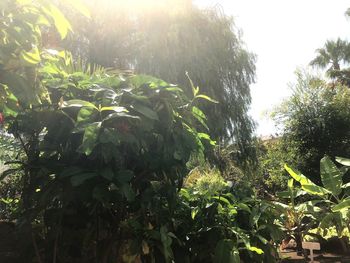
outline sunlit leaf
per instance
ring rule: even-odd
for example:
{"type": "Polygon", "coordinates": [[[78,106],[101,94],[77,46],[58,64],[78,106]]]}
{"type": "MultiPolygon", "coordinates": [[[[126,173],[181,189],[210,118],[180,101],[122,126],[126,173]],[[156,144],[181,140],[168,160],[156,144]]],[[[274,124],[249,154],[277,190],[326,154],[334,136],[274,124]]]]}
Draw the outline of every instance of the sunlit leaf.
{"type": "Polygon", "coordinates": [[[31,65],[32,64],[37,64],[41,61],[39,49],[38,48],[34,48],[30,51],[26,52],[27,51],[22,51],[21,54],[21,59],[27,63],[31,65]]]}
{"type": "Polygon", "coordinates": [[[326,156],[321,159],[320,163],[320,167],[321,179],[323,184],[325,188],[331,192],[334,196],[338,196],[341,192],[342,191],[341,187],[342,183],[342,173],[331,160],[328,156],[326,156]]]}
{"type": "Polygon", "coordinates": [[[54,21],[55,26],[61,37],[61,39],[64,39],[67,35],[68,31],[72,31],[71,25],[59,9],[53,5],[50,5],[49,8],[48,12],[50,13],[54,21]]]}
{"type": "Polygon", "coordinates": [[[302,188],[302,189],[311,194],[318,195],[325,195],[330,193],[328,190],[313,183],[313,182],[303,175],[292,170],[289,166],[285,164],[284,167],[287,171],[294,179],[295,180],[301,184],[302,188]]]}
{"type": "Polygon", "coordinates": [[[136,104],[131,105],[131,109],[132,108],[136,111],[150,119],[157,120],[159,120],[157,113],[152,109],[139,103],[134,103],[136,104]]]}
{"type": "Polygon", "coordinates": [[[83,140],[81,145],[78,149],[79,152],[84,153],[87,155],[90,155],[95,146],[97,142],[97,140],[101,126],[101,122],[94,122],[86,127],[84,133],[83,140]]]}
{"type": "Polygon", "coordinates": [[[199,98],[215,103],[219,103],[219,102],[205,95],[201,94],[199,95],[198,95],[194,98],[199,98]]]}

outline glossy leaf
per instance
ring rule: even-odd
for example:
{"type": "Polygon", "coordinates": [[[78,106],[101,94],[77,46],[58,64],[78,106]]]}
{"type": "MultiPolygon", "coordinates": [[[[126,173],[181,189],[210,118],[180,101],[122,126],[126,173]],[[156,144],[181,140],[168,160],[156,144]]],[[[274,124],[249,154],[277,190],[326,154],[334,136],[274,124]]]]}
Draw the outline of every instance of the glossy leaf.
{"type": "Polygon", "coordinates": [[[53,5],[50,5],[49,10],[48,10],[50,13],[54,21],[55,26],[62,39],[64,39],[67,35],[69,31],[72,31],[71,25],[70,24],[59,9],[53,5]]]}
{"type": "Polygon", "coordinates": [[[313,183],[313,182],[303,175],[292,170],[289,166],[285,164],[284,167],[287,171],[293,178],[295,180],[301,184],[302,189],[309,193],[314,195],[318,195],[322,196],[327,194],[330,193],[328,190],[313,183]]]}
{"type": "Polygon", "coordinates": [[[159,120],[157,113],[152,109],[139,103],[134,103],[136,104],[131,105],[131,109],[132,108],[136,111],[140,113],[150,119],[155,120],[159,120]]]}
{"type": "Polygon", "coordinates": [[[92,103],[87,101],[77,99],[73,99],[75,100],[64,101],[62,105],[62,107],[88,107],[93,108],[97,110],[99,109],[92,103]]]}
{"type": "Polygon", "coordinates": [[[342,210],[345,209],[349,209],[350,207],[350,197],[348,197],[346,198],[338,203],[339,204],[335,205],[331,208],[333,212],[337,212],[342,210]]]}
{"type": "Polygon", "coordinates": [[[78,152],[85,153],[86,155],[90,155],[95,146],[97,142],[97,140],[101,126],[101,122],[95,122],[86,127],[85,130],[82,143],[78,150],[80,151],[78,152]]]}
{"type": "Polygon", "coordinates": [[[341,164],[346,166],[350,166],[350,159],[341,157],[336,157],[336,161],[341,164]]]}
{"type": "Polygon", "coordinates": [[[320,167],[321,179],[324,186],[327,190],[331,192],[334,196],[338,196],[341,192],[342,178],[342,173],[331,160],[328,156],[326,156],[321,159],[320,163],[320,167]]]}

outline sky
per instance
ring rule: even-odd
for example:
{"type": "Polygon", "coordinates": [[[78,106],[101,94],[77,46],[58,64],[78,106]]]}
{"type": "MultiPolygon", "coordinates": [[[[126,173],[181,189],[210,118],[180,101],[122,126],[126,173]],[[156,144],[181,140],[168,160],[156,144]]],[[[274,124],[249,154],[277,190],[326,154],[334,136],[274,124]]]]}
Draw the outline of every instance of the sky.
{"type": "Polygon", "coordinates": [[[309,63],[316,55],[315,50],[322,47],[327,40],[340,38],[349,40],[350,34],[350,20],[345,17],[344,13],[350,6],[350,0],[247,0],[198,0],[194,2],[203,7],[219,4],[226,14],[234,17],[236,26],[243,31],[243,40],[248,50],[257,55],[256,69],[256,83],[251,86],[252,102],[250,114],[258,124],[256,132],[258,136],[274,134],[278,132],[272,120],[268,118],[268,113],[291,94],[290,87],[295,80],[294,72],[297,68],[306,69],[309,63]]]}

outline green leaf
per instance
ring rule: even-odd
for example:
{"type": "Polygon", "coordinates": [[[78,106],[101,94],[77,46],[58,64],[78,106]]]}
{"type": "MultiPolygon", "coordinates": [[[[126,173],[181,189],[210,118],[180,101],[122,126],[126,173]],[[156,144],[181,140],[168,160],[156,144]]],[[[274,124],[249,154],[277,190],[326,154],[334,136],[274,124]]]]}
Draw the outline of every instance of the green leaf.
{"type": "Polygon", "coordinates": [[[27,52],[23,50],[21,53],[20,57],[26,64],[33,65],[38,64],[41,60],[39,50],[38,48],[33,48],[32,50],[27,52]]]}
{"type": "Polygon", "coordinates": [[[199,211],[199,209],[200,208],[196,207],[195,208],[191,210],[191,218],[194,220],[196,216],[199,211]]]}
{"type": "Polygon", "coordinates": [[[195,118],[208,130],[209,130],[209,129],[206,123],[205,124],[206,117],[204,113],[198,108],[198,107],[194,106],[192,108],[192,113],[195,118]]]}
{"type": "Polygon", "coordinates": [[[156,112],[150,108],[143,105],[139,103],[136,103],[130,106],[130,107],[134,109],[136,111],[140,113],[150,119],[155,120],[159,120],[158,116],[156,112]]]}
{"type": "Polygon", "coordinates": [[[225,204],[230,206],[231,204],[229,200],[221,196],[214,196],[211,198],[219,201],[220,201],[225,204]]]}
{"type": "Polygon", "coordinates": [[[101,126],[101,122],[94,122],[85,128],[85,130],[82,143],[80,147],[78,149],[79,152],[84,153],[87,155],[90,155],[96,144],[99,133],[101,126]]]}
{"type": "Polygon", "coordinates": [[[223,239],[218,242],[215,249],[214,254],[214,263],[240,263],[240,260],[239,253],[237,249],[233,240],[227,239],[223,239]]]}
{"type": "Polygon", "coordinates": [[[65,17],[60,10],[53,5],[52,4],[49,6],[49,10],[46,9],[51,16],[54,21],[55,26],[62,39],[64,39],[67,35],[68,31],[72,31],[71,25],[65,17]]]}
{"type": "Polygon", "coordinates": [[[289,166],[285,164],[284,167],[286,170],[294,179],[295,180],[301,184],[303,190],[304,190],[309,193],[314,195],[318,195],[322,196],[330,193],[329,192],[328,190],[313,183],[313,182],[303,175],[292,170],[289,166]]]}
{"type": "Polygon", "coordinates": [[[341,157],[336,157],[336,161],[341,164],[346,166],[350,166],[350,159],[341,157]]]}
{"type": "Polygon", "coordinates": [[[73,186],[75,187],[80,185],[84,183],[87,180],[97,176],[97,174],[95,173],[81,173],[83,174],[79,174],[72,176],[70,180],[72,185],[73,186]]]}
{"type": "Polygon", "coordinates": [[[110,106],[106,107],[102,107],[100,111],[102,112],[103,111],[114,111],[118,113],[119,112],[128,112],[128,111],[125,107],[115,106],[110,106]]]}
{"type": "Polygon", "coordinates": [[[32,83],[20,75],[18,74],[7,71],[6,74],[1,75],[0,83],[7,85],[10,90],[19,101],[24,102],[27,104],[35,104],[39,102],[34,89],[34,83],[32,83]]]}
{"type": "Polygon", "coordinates": [[[64,101],[62,107],[88,107],[93,108],[97,110],[99,109],[94,105],[94,104],[87,101],[77,99],[73,99],[75,100],[64,101]]]}
{"type": "Polygon", "coordinates": [[[252,246],[248,247],[248,250],[255,252],[260,255],[261,254],[263,254],[264,253],[262,249],[252,246]]]}
{"type": "Polygon", "coordinates": [[[201,94],[200,95],[196,95],[195,98],[199,98],[215,103],[219,103],[219,102],[205,95],[201,94]]]}
{"type": "Polygon", "coordinates": [[[169,234],[166,227],[165,226],[161,226],[160,229],[160,234],[161,240],[163,247],[163,252],[166,262],[168,262],[170,263],[174,257],[172,249],[171,250],[172,239],[169,235],[169,234]]]}
{"type": "Polygon", "coordinates": [[[216,144],[216,142],[212,140],[211,139],[209,135],[205,133],[199,133],[197,134],[198,136],[201,140],[203,139],[208,140],[211,145],[215,146],[216,144]]]}
{"type": "Polygon", "coordinates": [[[341,192],[342,191],[341,187],[342,183],[342,173],[331,160],[328,156],[326,156],[321,159],[320,164],[321,179],[323,184],[325,188],[331,192],[334,196],[338,196],[341,192]]]}
{"type": "Polygon", "coordinates": [[[90,120],[90,118],[93,113],[95,109],[90,107],[82,107],[79,111],[77,117],[77,121],[78,123],[82,123],[89,122],[90,120]]]}
{"type": "Polygon", "coordinates": [[[350,208],[350,197],[348,197],[346,198],[336,205],[335,205],[330,209],[334,212],[337,212],[341,210],[350,208]]]}

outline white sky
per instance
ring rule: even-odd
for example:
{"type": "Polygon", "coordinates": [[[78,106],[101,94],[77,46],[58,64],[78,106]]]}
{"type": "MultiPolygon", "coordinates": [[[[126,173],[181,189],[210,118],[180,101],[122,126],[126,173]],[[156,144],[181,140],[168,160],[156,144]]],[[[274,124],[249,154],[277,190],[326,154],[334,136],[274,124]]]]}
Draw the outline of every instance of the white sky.
{"type": "Polygon", "coordinates": [[[344,0],[232,0],[198,0],[194,2],[201,6],[212,6],[219,3],[226,14],[234,16],[236,25],[243,30],[243,39],[248,49],[257,55],[257,82],[251,86],[252,101],[251,114],[258,123],[256,135],[267,135],[277,132],[273,122],[267,118],[265,113],[277,105],[291,93],[288,84],[295,80],[294,73],[297,67],[305,68],[315,56],[315,49],[321,48],[327,39],[335,39],[339,37],[349,40],[350,32],[350,21],[343,15],[350,6],[350,0],[344,0]]]}

